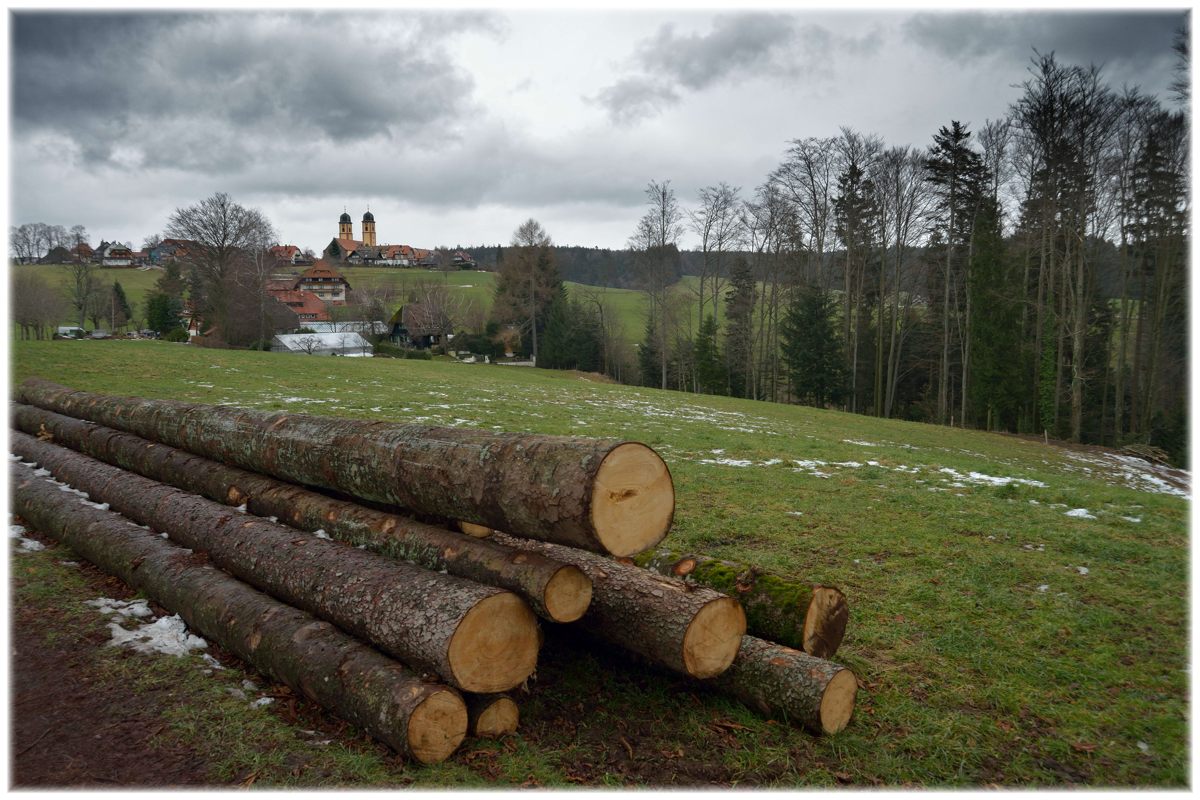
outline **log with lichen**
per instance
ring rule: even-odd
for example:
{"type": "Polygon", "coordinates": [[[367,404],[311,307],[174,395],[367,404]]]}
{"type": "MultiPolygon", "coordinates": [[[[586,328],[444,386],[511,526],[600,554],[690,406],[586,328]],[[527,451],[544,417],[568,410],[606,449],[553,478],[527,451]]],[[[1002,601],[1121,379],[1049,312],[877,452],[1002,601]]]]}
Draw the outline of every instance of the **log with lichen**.
{"type": "Polygon", "coordinates": [[[18,386],[14,399],[60,413],[89,420],[230,464],[297,483],[334,490],[351,496],[584,549],[626,557],[654,546],[666,535],[674,512],[674,489],[667,466],[653,450],[641,443],[573,437],[523,434],[245,410],[232,407],[103,395],[75,391],[46,381],[31,379],[18,386]]]}
{"type": "Polygon", "coordinates": [[[737,656],[729,668],[706,685],[731,695],[763,714],[773,717],[779,717],[817,733],[832,734],[844,729],[851,718],[857,691],[857,678],[851,671],[841,666],[798,650],[750,636],[744,636],[737,656]]]}
{"type": "Polygon", "coordinates": [[[845,597],[839,589],[788,578],[744,564],[658,548],[633,557],[633,563],[656,572],[694,582],[737,598],[741,603],[747,618],[747,631],[752,635],[790,646],[821,658],[831,658],[840,646],[848,619],[848,608],[845,597]]]}
{"type": "Polygon", "coordinates": [[[333,538],[424,567],[515,592],[525,598],[539,615],[554,622],[570,622],[580,618],[591,600],[591,582],[581,570],[532,551],[505,546],[326,495],[97,424],[23,404],[10,405],[12,425],[28,434],[46,437],[59,444],[140,475],[233,506],[245,505],[249,512],[261,517],[273,517],[299,530],[322,531],[333,538]]]}
{"type": "MultiPolygon", "coordinates": [[[[576,625],[591,634],[638,655],[653,663],[695,678],[708,678],[723,672],[732,661],[746,628],[745,616],[737,600],[707,588],[684,583],[632,565],[623,564],[600,555],[545,542],[525,542],[524,546],[558,560],[578,566],[593,582],[592,604],[576,625]]],[[[503,544],[518,546],[522,542],[498,531],[491,537],[503,544]]]]}
{"type": "Polygon", "coordinates": [[[462,699],[450,688],[426,681],[404,666],[307,613],[278,602],[113,512],[83,504],[23,464],[10,464],[13,510],[32,527],[64,544],[101,569],[116,576],[180,617],[193,629],[251,665],[399,751],[425,763],[441,762],[457,748],[467,732],[468,713],[462,699]]]}
{"type": "Polygon", "coordinates": [[[65,448],[12,431],[9,448],[22,458],[40,464],[58,479],[129,518],[168,535],[181,546],[204,551],[219,567],[281,600],[338,625],[347,632],[371,642],[413,668],[432,673],[460,689],[478,692],[504,691],[520,684],[534,671],[539,644],[537,622],[527,605],[512,593],[389,559],[345,544],[299,532],[122,470],[65,448]]]}

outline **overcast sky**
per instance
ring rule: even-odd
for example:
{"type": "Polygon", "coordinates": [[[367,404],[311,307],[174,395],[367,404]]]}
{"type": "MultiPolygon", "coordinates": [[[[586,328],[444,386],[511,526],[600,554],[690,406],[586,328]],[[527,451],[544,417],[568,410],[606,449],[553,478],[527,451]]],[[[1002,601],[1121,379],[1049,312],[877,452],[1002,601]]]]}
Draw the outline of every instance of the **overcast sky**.
{"type": "Polygon", "coordinates": [[[163,229],[171,211],[221,190],[268,215],[283,242],[322,249],[334,235],[343,207],[354,217],[356,238],[368,204],[377,221],[378,241],[426,246],[507,242],[521,221],[535,216],[558,243],[623,248],[641,214],[646,181],[669,179],[683,204],[691,205],[699,188],[722,180],[751,192],[775,166],[792,138],[834,135],[841,125],[881,135],[888,144],[926,145],[937,128],[955,118],[975,126],[1002,115],[1017,96],[1035,47],[1071,64],[1101,63],[1112,86],[1135,85],[1166,98],[1174,62],[1171,41],[1187,12],[911,12],[527,11],[387,12],[378,9],[339,12],[15,13],[10,17],[10,223],[85,224],[92,236],[134,242],[163,229]]]}

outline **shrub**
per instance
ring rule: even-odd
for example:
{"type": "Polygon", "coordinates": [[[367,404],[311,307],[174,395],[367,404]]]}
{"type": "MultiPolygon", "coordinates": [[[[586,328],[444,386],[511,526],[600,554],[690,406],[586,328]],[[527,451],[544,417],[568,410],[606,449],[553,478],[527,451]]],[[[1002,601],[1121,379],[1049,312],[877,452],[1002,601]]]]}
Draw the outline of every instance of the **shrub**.
{"type": "Polygon", "coordinates": [[[173,328],[166,333],[162,338],[166,341],[171,342],[186,342],[189,340],[189,336],[186,330],[182,328],[173,328]]]}
{"type": "Polygon", "coordinates": [[[423,360],[432,360],[432,353],[428,350],[416,350],[406,350],[404,357],[408,359],[423,360]]]}

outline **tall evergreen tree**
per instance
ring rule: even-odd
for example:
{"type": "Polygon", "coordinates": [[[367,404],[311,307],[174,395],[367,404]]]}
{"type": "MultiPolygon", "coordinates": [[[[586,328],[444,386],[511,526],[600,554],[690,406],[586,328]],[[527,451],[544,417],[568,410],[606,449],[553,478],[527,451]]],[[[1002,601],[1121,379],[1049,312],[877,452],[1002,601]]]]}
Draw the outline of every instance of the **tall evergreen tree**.
{"type": "Polygon", "coordinates": [[[709,394],[724,394],[728,387],[728,375],[726,367],[722,360],[717,338],[718,328],[714,317],[710,315],[705,318],[698,332],[694,348],[696,391],[709,394]]]}
{"type": "Polygon", "coordinates": [[[972,278],[970,289],[973,310],[970,335],[974,344],[970,374],[971,405],[975,426],[990,430],[1015,431],[1021,398],[1020,361],[1014,356],[1020,349],[1020,309],[1014,289],[1018,279],[1006,254],[1000,228],[999,209],[988,197],[977,220],[970,267],[972,278]]]}
{"type": "Polygon", "coordinates": [[[751,361],[754,341],[753,314],[756,302],[756,288],[753,274],[749,264],[744,257],[738,257],[732,266],[726,298],[726,336],[725,357],[731,395],[737,397],[754,397],[754,391],[751,361]]]}
{"type": "Polygon", "coordinates": [[[845,375],[842,347],[835,320],[836,303],[830,294],[814,286],[807,286],[795,292],[781,324],[782,350],[795,397],[803,404],[823,407],[828,403],[840,403],[845,393],[845,375]]]}

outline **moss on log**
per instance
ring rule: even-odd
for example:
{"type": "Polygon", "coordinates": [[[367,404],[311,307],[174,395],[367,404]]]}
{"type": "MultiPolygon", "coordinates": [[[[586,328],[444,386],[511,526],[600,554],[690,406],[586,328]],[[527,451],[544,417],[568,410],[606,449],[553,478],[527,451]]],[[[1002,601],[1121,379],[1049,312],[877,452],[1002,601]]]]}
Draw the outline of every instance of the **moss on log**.
{"type": "Polygon", "coordinates": [[[843,593],[837,588],[812,584],[784,577],[743,564],[662,549],[657,549],[634,556],[632,562],[662,574],[691,581],[737,598],[741,602],[747,618],[747,630],[750,634],[798,649],[821,658],[831,658],[840,646],[848,619],[848,607],[843,593]]]}
{"type": "Polygon", "coordinates": [[[841,666],[797,650],[750,636],[744,636],[737,656],[728,670],[715,678],[709,686],[732,695],[767,716],[781,716],[816,733],[832,734],[843,730],[850,720],[857,691],[857,679],[851,671],[841,666]]]}
{"type": "Polygon", "coordinates": [[[295,528],[312,532],[321,530],[333,538],[430,569],[515,592],[526,599],[536,613],[553,622],[572,622],[582,616],[591,599],[591,582],[578,568],[525,549],[516,549],[314,492],[270,477],[233,467],[128,433],[24,404],[10,405],[12,424],[29,435],[50,436],[53,442],[146,477],[233,506],[246,505],[248,512],[261,517],[273,517],[295,528]]]}
{"type": "Polygon", "coordinates": [[[651,448],[635,442],[438,427],[282,413],[271,414],[228,407],[77,392],[46,381],[30,379],[17,388],[16,399],[45,409],[93,421],[226,463],[301,484],[335,490],[351,496],[589,550],[626,557],[654,546],[666,535],[674,512],[674,489],[667,466],[651,448]]]}
{"type": "MultiPolygon", "coordinates": [[[[595,554],[545,542],[528,542],[523,546],[581,568],[593,582],[592,604],[577,624],[588,632],[658,664],[695,678],[708,678],[723,672],[733,660],[746,627],[745,615],[736,600],[707,588],[689,584],[595,554]]],[[[492,537],[503,544],[518,546],[520,540],[497,531],[492,537]]]]}
{"type": "Polygon", "coordinates": [[[13,510],[36,529],[64,543],[82,557],[139,590],[170,611],[179,614],[190,627],[274,679],[281,682],[398,751],[426,764],[442,761],[456,749],[466,735],[468,714],[462,699],[450,688],[425,681],[402,665],[350,637],[332,625],[275,600],[140,527],[116,513],[80,503],[54,483],[35,476],[31,467],[12,463],[10,470],[13,510]]]}
{"type": "Polygon", "coordinates": [[[536,618],[520,598],[509,592],[378,556],[342,543],[311,536],[226,507],[15,431],[11,433],[10,450],[24,458],[39,464],[61,480],[137,522],[167,533],[173,541],[195,550],[203,550],[220,568],[286,602],[327,620],[354,635],[369,641],[414,668],[436,674],[456,687],[475,692],[504,691],[522,683],[534,670],[539,643],[536,618]]]}

